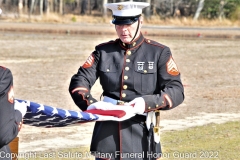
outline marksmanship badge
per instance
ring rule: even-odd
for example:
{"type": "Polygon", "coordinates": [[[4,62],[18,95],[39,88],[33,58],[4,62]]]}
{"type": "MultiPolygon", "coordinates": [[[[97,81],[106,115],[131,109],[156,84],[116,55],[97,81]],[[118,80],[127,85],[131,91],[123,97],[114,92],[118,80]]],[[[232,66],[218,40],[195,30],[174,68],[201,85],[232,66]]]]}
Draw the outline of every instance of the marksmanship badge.
{"type": "Polygon", "coordinates": [[[153,66],[154,62],[148,62],[149,67],[147,68],[152,69],[153,69],[153,66]]]}
{"type": "Polygon", "coordinates": [[[143,67],[145,62],[137,62],[138,68],[138,70],[143,70],[143,67]]]}

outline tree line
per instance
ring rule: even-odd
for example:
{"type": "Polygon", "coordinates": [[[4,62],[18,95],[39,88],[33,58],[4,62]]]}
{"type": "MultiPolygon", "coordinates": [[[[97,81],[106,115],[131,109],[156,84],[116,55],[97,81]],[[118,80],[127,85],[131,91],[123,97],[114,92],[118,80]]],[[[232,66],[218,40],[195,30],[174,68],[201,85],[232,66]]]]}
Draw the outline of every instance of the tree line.
{"type": "MultiPolygon", "coordinates": [[[[214,19],[218,18],[221,19],[225,19],[240,20],[240,0],[131,0],[129,1],[143,2],[147,2],[152,4],[144,10],[144,14],[147,18],[156,15],[163,19],[167,18],[176,17],[190,17],[196,20],[200,18],[207,19],[214,19]]],[[[104,3],[112,3],[128,1],[130,0],[0,0],[0,7],[4,12],[4,14],[9,14],[13,13],[18,15],[19,17],[23,14],[34,15],[47,15],[50,13],[55,13],[60,15],[69,14],[82,15],[105,16],[110,15],[110,11],[104,7],[104,3]]]]}

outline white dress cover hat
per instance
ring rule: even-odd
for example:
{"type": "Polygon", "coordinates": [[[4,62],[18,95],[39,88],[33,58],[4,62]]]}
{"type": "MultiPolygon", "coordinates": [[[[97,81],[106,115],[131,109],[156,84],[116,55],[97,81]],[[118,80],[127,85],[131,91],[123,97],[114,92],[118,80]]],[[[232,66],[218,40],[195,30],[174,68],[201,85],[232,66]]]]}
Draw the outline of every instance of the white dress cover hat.
{"type": "Polygon", "coordinates": [[[112,10],[113,18],[112,23],[115,24],[120,25],[127,24],[131,24],[137,21],[140,16],[142,13],[143,8],[149,6],[149,3],[143,2],[132,2],[128,1],[130,2],[111,3],[105,4],[105,5],[107,8],[112,10]]]}

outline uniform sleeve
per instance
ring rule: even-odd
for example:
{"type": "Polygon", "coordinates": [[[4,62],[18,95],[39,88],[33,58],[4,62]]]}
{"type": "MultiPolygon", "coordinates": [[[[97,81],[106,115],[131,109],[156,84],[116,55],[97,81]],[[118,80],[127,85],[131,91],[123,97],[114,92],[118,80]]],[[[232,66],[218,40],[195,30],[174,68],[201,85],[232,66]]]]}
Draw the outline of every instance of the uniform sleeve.
{"type": "Polygon", "coordinates": [[[1,148],[11,142],[17,135],[21,127],[22,123],[22,115],[19,111],[15,111],[14,108],[14,104],[13,79],[12,74],[10,70],[6,68],[4,68],[0,66],[0,148],[1,148]]]}
{"type": "Polygon", "coordinates": [[[172,56],[170,49],[167,47],[162,50],[162,52],[159,57],[157,68],[158,66],[158,77],[157,75],[159,88],[158,94],[151,95],[147,95],[143,96],[143,100],[144,99],[146,104],[145,111],[146,112],[162,109],[160,110],[166,110],[171,109],[177,106],[183,102],[184,98],[184,90],[180,77],[180,73],[178,68],[172,56]]]}
{"type": "Polygon", "coordinates": [[[70,94],[76,105],[82,110],[86,110],[88,106],[92,103],[96,102],[98,101],[94,98],[92,96],[90,93],[91,88],[94,84],[98,77],[98,74],[97,67],[100,54],[96,51],[89,56],[85,63],[81,66],[76,74],[72,76],[70,84],[69,89],[70,94]]]}

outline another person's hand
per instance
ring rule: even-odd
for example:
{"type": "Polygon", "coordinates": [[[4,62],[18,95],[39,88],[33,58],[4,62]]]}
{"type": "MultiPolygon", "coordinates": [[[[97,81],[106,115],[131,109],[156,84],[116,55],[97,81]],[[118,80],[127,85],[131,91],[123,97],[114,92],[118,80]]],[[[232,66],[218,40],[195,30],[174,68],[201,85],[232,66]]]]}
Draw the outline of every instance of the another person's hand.
{"type": "Polygon", "coordinates": [[[27,106],[25,102],[21,102],[21,103],[16,100],[15,99],[14,108],[14,109],[20,111],[22,115],[23,118],[25,115],[27,110],[27,106]]]}

